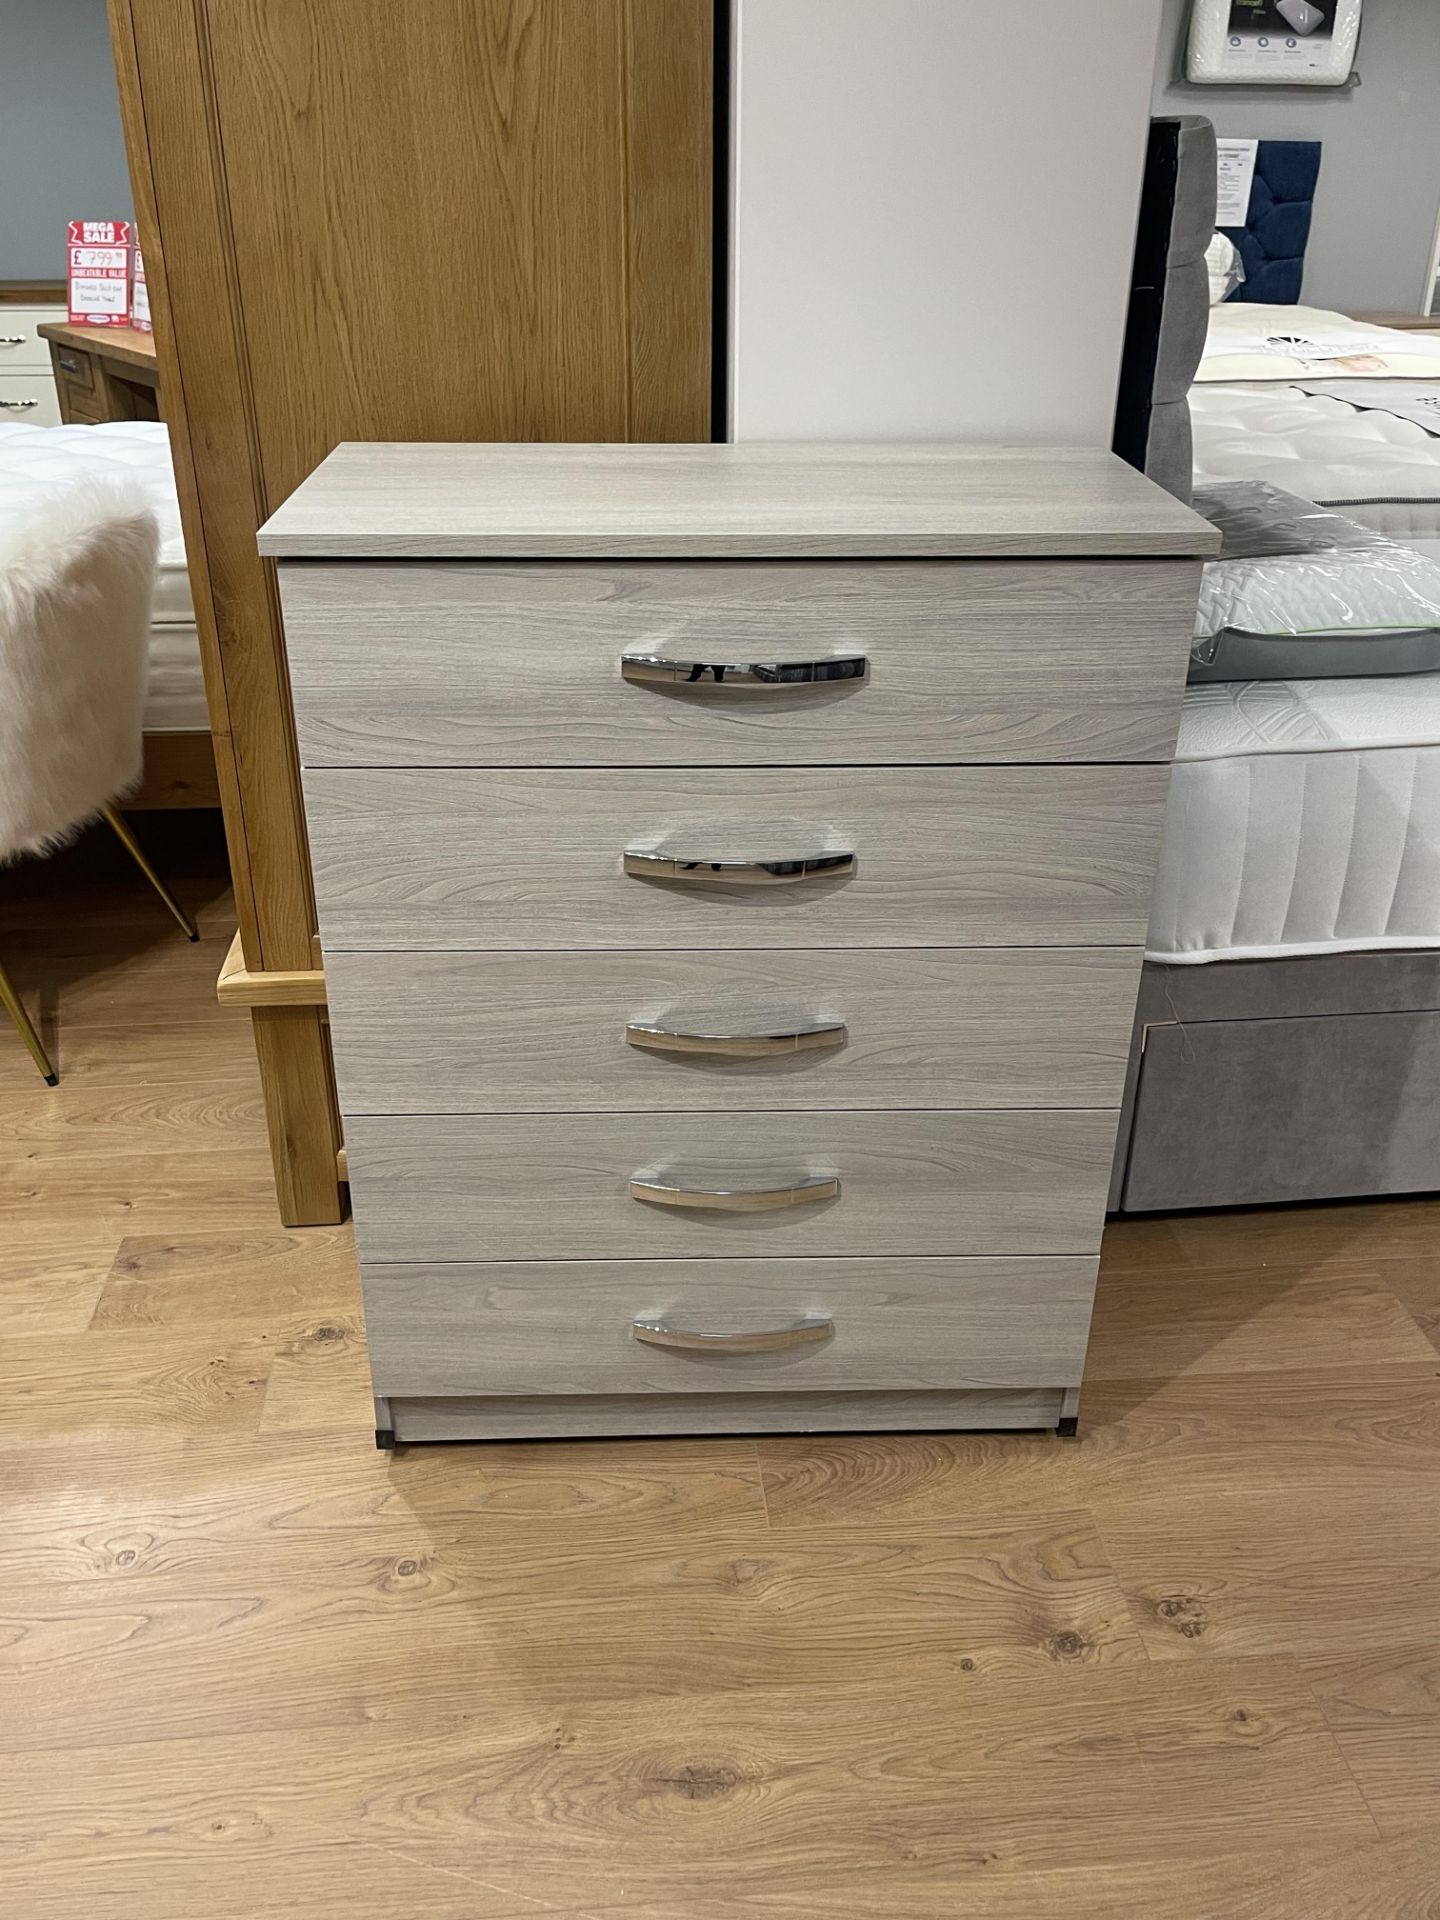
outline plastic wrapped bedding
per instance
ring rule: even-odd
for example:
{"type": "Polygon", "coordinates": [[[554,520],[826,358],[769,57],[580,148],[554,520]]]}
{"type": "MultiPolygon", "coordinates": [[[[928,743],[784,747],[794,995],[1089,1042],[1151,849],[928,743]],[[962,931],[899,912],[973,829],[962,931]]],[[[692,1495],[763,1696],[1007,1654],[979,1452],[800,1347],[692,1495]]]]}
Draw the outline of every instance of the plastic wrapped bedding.
{"type": "Polygon", "coordinates": [[[1191,687],[1185,697],[1147,944],[1148,958],[1173,964],[1375,949],[1440,947],[1440,674],[1405,677],[1191,687]]]}
{"type": "Polygon", "coordinates": [[[1440,670],[1440,562],[1336,514],[1261,483],[1197,490],[1195,507],[1223,532],[1221,557],[1204,565],[1192,653],[1191,682],[1358,676],[1440,670]]]}

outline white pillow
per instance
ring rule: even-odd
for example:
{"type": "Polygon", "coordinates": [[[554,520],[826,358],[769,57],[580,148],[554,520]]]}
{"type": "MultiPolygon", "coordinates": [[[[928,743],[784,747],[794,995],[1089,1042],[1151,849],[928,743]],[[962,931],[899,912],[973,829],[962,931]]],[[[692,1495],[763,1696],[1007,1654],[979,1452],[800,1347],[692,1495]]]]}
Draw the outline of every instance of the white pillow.
{"type": "Polygon", "coordinates": [[[1227,629],[1255,634],[1357,636],[1440,626],[1440,563],[1388,541],[1375,547],[1310,554],[1205,563],[1197,620],[1196,635],[1213,635],[1227,629]]]}

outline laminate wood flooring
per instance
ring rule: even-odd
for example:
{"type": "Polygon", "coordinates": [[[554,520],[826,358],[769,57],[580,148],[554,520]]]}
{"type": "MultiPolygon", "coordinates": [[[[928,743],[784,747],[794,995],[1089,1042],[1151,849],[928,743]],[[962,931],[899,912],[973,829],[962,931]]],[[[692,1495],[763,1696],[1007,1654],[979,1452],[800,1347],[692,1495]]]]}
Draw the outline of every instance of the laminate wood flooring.
{"type": "Polygon", "coordinates": [[[57,1053],[61,1085],[46,1090],[17,1040],[0,1030],[0,1910],[15,1920],[621,1920],[1393,1920],[1440,1914],[1440,1203],[1417,1201],[1124,1223],[1109,1230],[1080,1437],[928,1435],[511,1445],[375,1453],[349,1230],[278,1226],[247,1016],[217,1007],[212,987],[232,931],[217,833],[196,815],[140,822],[205,937],[184,943],[107,837],[0,876],[0,949],[57,1053]]]}

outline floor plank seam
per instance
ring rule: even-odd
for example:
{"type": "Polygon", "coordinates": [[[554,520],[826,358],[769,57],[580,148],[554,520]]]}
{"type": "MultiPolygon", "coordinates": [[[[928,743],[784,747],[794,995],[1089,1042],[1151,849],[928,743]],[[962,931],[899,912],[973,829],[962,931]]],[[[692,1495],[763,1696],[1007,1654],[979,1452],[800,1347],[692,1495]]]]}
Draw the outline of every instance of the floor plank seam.
{"type": "Polygon", "coordinates": [[[1084,1514],[1103,1555],[1116,1591],[1124,1605],[1132,1631],[1147,1664],[1164,1665],[1151,1651],[1139,1610],[1139,1601],[1131,1593],[1119,1569],[1096,1511],[1090,1507],[1077,1510],[1084,1514]]]}
{"type": "Polygon", "coordinates": [[[762,1506],[763,1521],[767,1532],[775,1532],[775,1528],[771,1513],[766,1485],[765,1466],[758,1439],[751,1442],[755,1459],[757,1480],[762,1506]]]}
{"type": "Polygon", "coordinates": [[[601,1920],[601,1916],[585,1910],[560,1908],[536,1896],[501,1886],[449,1865],[420,1861],[392,1846],[372,1841],[361,1840],[358,1844],[370,1851],[380,1853],[423,1872],[438,1874],[458,1881],[463,1885],[481,1888],[506,1900],[515,1900],[534,1907],[538,1913],[560,1915],[562,1920],[601,1920]]]}

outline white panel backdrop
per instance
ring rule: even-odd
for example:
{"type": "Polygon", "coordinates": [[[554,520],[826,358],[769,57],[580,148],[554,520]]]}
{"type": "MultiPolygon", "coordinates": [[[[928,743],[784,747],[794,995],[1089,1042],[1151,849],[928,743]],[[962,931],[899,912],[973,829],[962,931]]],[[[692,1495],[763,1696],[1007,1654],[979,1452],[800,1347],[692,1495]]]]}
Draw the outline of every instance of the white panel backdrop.
{"type": "Polygon", "coordinates": [[[733,128],[731,438],[957,438],[1109,445],[1162,0],[736,0],[733,128]]]}

